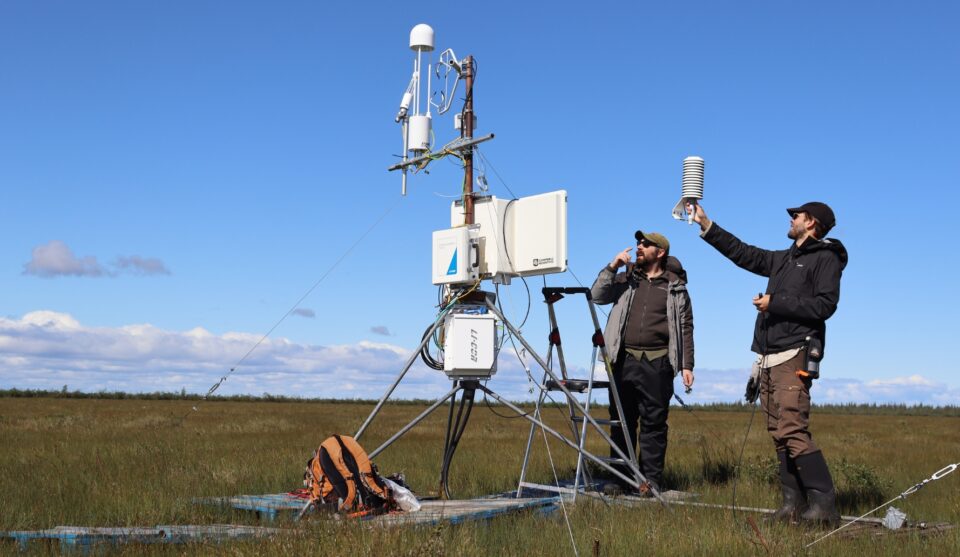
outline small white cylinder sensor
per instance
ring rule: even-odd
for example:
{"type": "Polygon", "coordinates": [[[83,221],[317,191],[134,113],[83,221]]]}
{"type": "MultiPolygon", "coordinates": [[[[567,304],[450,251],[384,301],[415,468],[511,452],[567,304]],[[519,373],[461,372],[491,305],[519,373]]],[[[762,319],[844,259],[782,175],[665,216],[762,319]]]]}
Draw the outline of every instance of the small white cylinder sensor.
{"type": "Polygon", "coordinates": [[[409,117],[408,138],[408,149],[416,153],[430,151],[430,144],[431,120],[430,116],[424,115],[415,115],[409,117]]]}

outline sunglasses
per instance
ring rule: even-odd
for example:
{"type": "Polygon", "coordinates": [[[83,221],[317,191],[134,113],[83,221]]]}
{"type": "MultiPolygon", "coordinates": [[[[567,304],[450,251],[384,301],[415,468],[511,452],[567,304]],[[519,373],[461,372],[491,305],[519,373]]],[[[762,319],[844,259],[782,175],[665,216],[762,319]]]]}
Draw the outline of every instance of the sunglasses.
{"type": "Polygon", "coordinates": [[[639,240],[637,246],[647,248],[651,247],[655,247],[659,248],[660,246],[646,239],[639,240]]]}

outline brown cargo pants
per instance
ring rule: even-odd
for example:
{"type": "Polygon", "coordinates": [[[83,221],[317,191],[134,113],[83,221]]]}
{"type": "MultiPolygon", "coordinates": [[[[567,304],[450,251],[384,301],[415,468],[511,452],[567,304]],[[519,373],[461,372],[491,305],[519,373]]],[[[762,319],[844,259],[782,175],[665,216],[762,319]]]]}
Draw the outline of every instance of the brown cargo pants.
{"type": "Polygon", "coordinates": [[[772,437],[778,451],[786,450],[788,455],[793,458],[820,450],[813,441],[809,431],[810,395],[811,379],[797,377],[796,371],[803,368],[805,352],[801,351],[793,358],[782,364],[761,370],[760,396],[761,408],[766,417],[767,429],[772,437]]]}

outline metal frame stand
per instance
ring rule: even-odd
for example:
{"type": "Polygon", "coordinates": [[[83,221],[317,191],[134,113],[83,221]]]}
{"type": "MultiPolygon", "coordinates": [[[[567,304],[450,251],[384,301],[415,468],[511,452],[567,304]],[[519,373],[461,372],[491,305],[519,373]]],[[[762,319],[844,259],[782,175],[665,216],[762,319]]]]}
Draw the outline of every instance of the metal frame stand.
{"type": "MultiPolygon", "coordinates": [[[[574,437],[578,444],[578,458],[572,492],[575,498],[581,488],[591,484],[591,478],[584,464],[589,420],[584,418],[589,414],[592,403],[592,392],[595,387],[609,387],[611,396],[609,402],[616,409],[618,420],[596,419],[596,423],[604,425],[619,425],[626,436],[624,413],[600,326],[589,288],[567,288],[545,287],[542,291],[548,310],[550,328],[548,360],[552,362],[552,351],[556,348],[563,385],[572,385],[574,391],[585,393],[586,398],[582,404],[583,414],[579,415],[568,397],[568,413],[574,437]],[[569,381],[554,304],[564,298],[564,294],[584,294],[593,324],[591,365],[584,389],[582,380],[576,380],[577,387],[569,381]],[[607,374],[607,381],[600,384],[595,384],[593,366],[600,354],[607,374]]],[[[599,457],[607,463],[619,465],[634,473],[638,485],[646,480],[639,471],[634,445],[626,442],[628,461],[620,457],[599,457]]],[[[524,487],[535,487],[548,490],[549,486],[542,486],[525,482],[536,426],[531,426],[526,447],[517,493],[519,498],[524,487]]],[[[548,373],[544,374],[534,414],[539,417],[543,403],[551,390],[558,390],[559,385],[554,381],[547,381],[548,373]]],[[[556,491],[568,491],[557,486],[556,491]]],[[[617,447],[607,439],[609,445],[617,447]]]]}
{"type": "MultiPolygon", "coordinates": [[[[544,371],[544,378],[550,378],[567,399],[568,405],[584,419],[583,432],[578,435],[574,427],[574,440],[569,439],[549,426],[540,419],[539,413],[533,416],[501,396],[476,379],[455,379],[453,388],[370,453],[369,457],[374,458],[460,391],[467,389],[479,390],[530,422],[533,428],[539,428],[578,452],[578,469],[584,459],[590,460],[627,484],[638,489],[646,479],[637,467],[635,457],[623,453],[601,426],[600,422],[592,417],[587,410],[513,325],[497,308],[490,293],[482,293],[488,310],[497,317],[544,371]],[[582,444],[588,422],[608,445],[622,464],[634,477],[628,476],[610,464],[610,458],[600,457],[589,452],[582,444]]],[[[359,440],[411,367],[421,351],[443,320],[437,320],[424,336],[419,346],[407,361],[397,378],[381,398],[354,436],[359,440]]],[[[666,505],[659,492],[653,489],[653,494],[662,504],[666,505]]],[[[586,289],[553,289],[571,293],[575,291],[579,292],[586,289]]],[[[607,363],[607,371],[612,381],[612,370],[607,363]]],[[[599,326],[594,313],[594,321],[599,332],[599,326]]]]}

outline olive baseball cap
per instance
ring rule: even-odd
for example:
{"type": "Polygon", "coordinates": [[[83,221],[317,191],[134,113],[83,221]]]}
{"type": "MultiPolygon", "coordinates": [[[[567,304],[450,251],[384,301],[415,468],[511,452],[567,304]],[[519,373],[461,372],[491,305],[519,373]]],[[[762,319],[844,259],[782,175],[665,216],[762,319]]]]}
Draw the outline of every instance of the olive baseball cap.
{"type": "Polygon", "coordinates": [[[647,233],[637,230],[635,233],[635,238],[637,242],[645,239],[646,240],[669,253],[670,244],[667,238],[662,234],[653,232],[647,233]]]}
{"type": "Polygon", "coordinates": [[[827,204],[815,201],[806,203],[799,207],[791,208],[787,208],[787,213],[791,216],[796,213],[807,213],[815,219],[828,231],[834,227],[836,223],[834,212],[827,204]]]}

